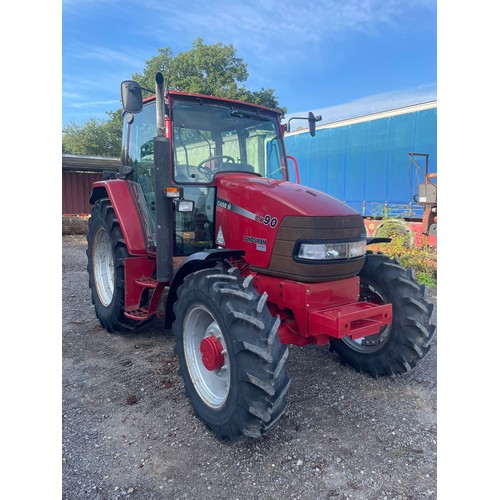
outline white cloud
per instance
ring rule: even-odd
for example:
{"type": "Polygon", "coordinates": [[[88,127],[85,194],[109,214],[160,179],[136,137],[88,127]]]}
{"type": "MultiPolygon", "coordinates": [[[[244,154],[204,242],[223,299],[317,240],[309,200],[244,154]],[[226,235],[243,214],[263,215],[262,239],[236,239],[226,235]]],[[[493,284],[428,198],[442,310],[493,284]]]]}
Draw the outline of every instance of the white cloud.
{"type": "Polygon", "coordinates": [[[77,102],[79,103],[73,102],[68,104],[68,108],[73,108],[82,109],[93,108],[97,109],[103,106],[113,106],[118,107],[121,102],[118,100],[104,100],[102,101],[77,102]]]}
{"type": "Polygon", "coordinates": [[[374,35],[378,33],[383,34],[383,29],[392,26],[401,25],[400,21],[415,7],[435,9],[436,5],[434,0],[362,0],[316,0],[312,3],[295,0],[290,0],[283,4],[266,0],[254,0],[251,4],[232,0],[199,0],[190,2],[190,8],[187,14],[185,0],[171,0],[167,2],[150,1],[146,3],[147,7],[165,16],[165,27],[162,34],[178,31],[209,39],[220,39],[222,34],[224,38],[234,40],[235,46],[257,51],[264,57],[276,58],[285,53],[304,54],[302,43],[315,43],[325,39],[341,38],[353,32],[361,32],[374,35]]]}
{"type": "Polygon", "coordinates": [[[65,49],[65,57],[74,59],[75,60],[86,60],[106,62],[121,63],[129,67],[136,67],[141,69],[144,65],[145,56],[144,53],[130,53],[130,51],[120,51],[109,49],[110,48],[83,44],[79,44],[65,49]]]}

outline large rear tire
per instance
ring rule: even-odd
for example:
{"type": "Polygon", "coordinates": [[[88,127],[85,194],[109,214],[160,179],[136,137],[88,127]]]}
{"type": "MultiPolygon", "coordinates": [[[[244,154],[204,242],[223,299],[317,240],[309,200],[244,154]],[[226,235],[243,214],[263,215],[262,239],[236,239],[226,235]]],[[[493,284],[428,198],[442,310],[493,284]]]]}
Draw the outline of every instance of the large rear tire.
{"type": "Polygon", "coordinates": [[[95,307],[96,315],[103,327],[109,332],[127,332],[136,328],[137,322],[125,317],[125,304],[124,260],[130,256],[118,221],[109,199],[104,198],[97,201],[93,207],[89,218],[87,238],[88,243],[87,252],[89,280],[92,302],[95,307]]]}
{"type": "Polygon", "coordinates": [[[179,371],[196,414],[221,441],[242,441],[247,437],[258,438],[274,427],[287,405],[285,398],[291,381],[283,368],[288,355],[288,348],[281,343],[277,334],[280,320],[271,316],[266,304],[267,294],[260,296],[253,286],[250,276],[243,281],[236,269],[211,268],[198,271],[187,276],[178,291],[178,300],[174,306],[175,320],[172,330],[176,337],[175,350],[179,358],[179,371]]]}
{"type": "Polygon", "coordinates": [[[391,303],[393,307],[393,321],[391,325],[383,327],[378,334],[354,340],[349,337],[331,340],[331,350],[337,352],[342,361],[352,366],[358,371],[368,373],[374,377],[402,374],[414,368],[429,351],[435,330],[435,325],[430,324],[433,306],[424,299],[425,287],[416,282],[413,270],[402,267],[395,260],[381,254],[368,253],[363,267],[360,273],[360,300],[382,304],[391,303]]]}

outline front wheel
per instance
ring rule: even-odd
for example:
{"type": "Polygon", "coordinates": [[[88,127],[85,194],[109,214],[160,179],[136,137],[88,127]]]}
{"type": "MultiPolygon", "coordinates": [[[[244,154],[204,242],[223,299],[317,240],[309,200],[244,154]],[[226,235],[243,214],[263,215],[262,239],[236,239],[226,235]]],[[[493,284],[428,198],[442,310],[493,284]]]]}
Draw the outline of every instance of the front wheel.
{"type": "Polygon", "coordinates": [[[280,320],[271,316],[266,304],[266,295],[261,296],[254,288],[250,277],[242,279],[236,269],[212,268],[198,271],[186,277],[184,283],[178,290],[178,300],[174,306],[175,320],[172,330],[176,337],[176,352],[179,358],[179,370],[196,414],[216,435],[221,441],[242,441],[247,437],[258,438],[274,427],[287,405],[285,398],[291,381],[283,368],[288,355],[288,348],[281,343],[277,334],[280,320]]]}
{"type": "Polygon", "coordinates": [[[337,352],[343,362],[351,365],[359,371],[366,372],[375,377],[383,375],[395,375],[407,372],[417,365],[424,356],[429,352],[436,327],[430,323],[433,306],[425,301],[424,296],[425,287],[417,284],[412,270],[404,268],[394,260],[381,254],[368,253],[363,267],[360,273],[360,300],[380,304],[391,303],[393,307],[393,321],[391,325],[383,327],[379,333],[355,340],[348,337],[331,340],[331,350],[337,352]]]}

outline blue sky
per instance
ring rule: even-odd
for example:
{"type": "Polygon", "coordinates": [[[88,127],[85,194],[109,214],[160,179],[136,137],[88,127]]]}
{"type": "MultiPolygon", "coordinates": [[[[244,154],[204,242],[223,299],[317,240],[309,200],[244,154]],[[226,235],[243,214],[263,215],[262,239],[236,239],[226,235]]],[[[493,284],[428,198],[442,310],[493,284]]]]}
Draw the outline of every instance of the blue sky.
{"type": "Polygon", "coordinates": [[[245,84],[250,89],[273,88],[280,104],[286,106],[290,115],[311,111],[324,115],[322,123],[437,98],[436,31],[436,0],[336,0],[296,1],[255,0],[251,2],[220,0],[146,0],[141,2],[126,0],[62,0],[62,122],[83,122],[91,117],[107,119],[107,113],[120,107],[120,82],[130,78],[133,73],[142,73],[145,61],[158,54],[158,48],[169,47],[176,54],[189,50],[198,35],[206,43],[232,44],[248,66],[249,78],[245,84]]]}

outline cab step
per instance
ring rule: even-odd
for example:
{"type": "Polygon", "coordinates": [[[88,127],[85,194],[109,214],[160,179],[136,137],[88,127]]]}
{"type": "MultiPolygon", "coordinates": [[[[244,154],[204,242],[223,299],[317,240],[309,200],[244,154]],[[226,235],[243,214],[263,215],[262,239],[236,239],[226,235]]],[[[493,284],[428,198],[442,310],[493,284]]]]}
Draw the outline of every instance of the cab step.
{"type": "Polygon", "coordinates": [[[153,315],[148,314],[148,310],[143,308],[140,309],[131,311],[125,311],[124,315],[128,318],[137,321],[142,321],[149,318],[149,317],[153,315]]]}
{"type": "Polygon", "coordinates": [[[140,286],[144,288],[148,288],[153,289],[155,288],[158,282],[152,278],[140,278],[135,280],[135,283],[140,286]]]}

